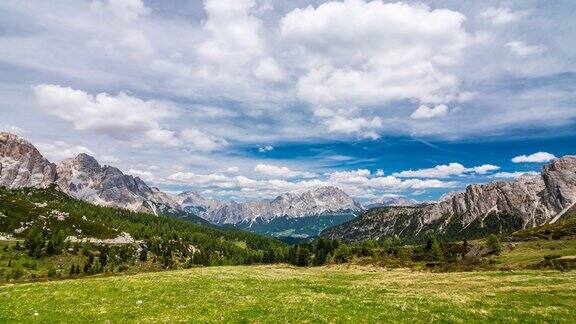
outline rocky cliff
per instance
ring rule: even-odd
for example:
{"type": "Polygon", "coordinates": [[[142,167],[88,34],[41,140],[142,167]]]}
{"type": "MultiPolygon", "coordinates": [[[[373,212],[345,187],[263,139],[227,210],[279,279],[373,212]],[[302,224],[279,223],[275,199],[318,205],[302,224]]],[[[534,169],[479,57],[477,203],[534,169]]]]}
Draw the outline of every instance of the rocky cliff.
{"type": "Polygon", "coordinates": [[[101,166],[95,158],[86,154],[80,154],[76,157],[64,160],[57,165],[57,184],[63,191],[74,197],[101,205],[114,206],[136,211],[159,213],[171,213],[179,210],[179,205],[166,195],[155,188],[151,188],[139,178],[124,174],[119,169],[109,166],[101,166]]]}
{"type": "Polygon", "coordinates": [[[33,145],[19,137],[8,133],[0,132],[0,186],[4,186],[9,188],[32,187],[46,187],[55,182],[56,178],[56,166],[45,159],[33,145]]]}
{"type": "Polygon", "coordinates": [[[566,156],[555,160],[543,167],[539,175],[525,176],[510,182],[499,181],[481,185],[469,185],[464,192],[456,193],[445,197],[438,203],[415,207],[390,207],[370,210],[353,220],[325,231],[324,236],[349,240],[378,239],[384,236],[399,236],[409,238],[419,238],[431,231],[448,238],[477,237],[493,232],[508,231],[537,226],[555,221],[562,217],[563,213],[576,203],[576,156],[566,156]]]}

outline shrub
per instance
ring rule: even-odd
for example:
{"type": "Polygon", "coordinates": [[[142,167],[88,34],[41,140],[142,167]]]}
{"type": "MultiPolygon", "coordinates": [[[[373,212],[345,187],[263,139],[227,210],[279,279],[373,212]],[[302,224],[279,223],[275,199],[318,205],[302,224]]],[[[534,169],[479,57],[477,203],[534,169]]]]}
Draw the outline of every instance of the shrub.
{"type": "Polygon", "coordinates": [[[488,247],[489,248],[493,250],[496,254],[499,254],[501,252],[502,248],[502,247],[501,243],[499,239],[495,234],[490,234],[492,235],[488,236],[486,243],[488,247]]]}
{"type": "Polygon", "coordinates": [[[561,257],[561,255],[554,254],[544,255],[544,260],[548,261],[551,260],[557,259],[561,257]]]}

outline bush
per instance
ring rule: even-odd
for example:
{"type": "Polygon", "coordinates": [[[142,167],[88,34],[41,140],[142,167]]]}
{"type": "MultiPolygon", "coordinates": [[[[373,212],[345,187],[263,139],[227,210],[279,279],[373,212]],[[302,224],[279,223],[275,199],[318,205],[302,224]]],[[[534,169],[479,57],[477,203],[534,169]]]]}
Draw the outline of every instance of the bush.
{"type": "Polygon", "coordinates": [[[57,276],[57,272],[55,268],[54,267],[50,267],[48,270],[48,277],[55,277],[57,276]]]}
{"type": "Polygon", "coordinates": [[[502,247],[501,243],[499,239],[495,234],[490,234],[492,235],[488,236],[486,243],[488,247],[489,248],[493,250],[496,254],[499,254],[501,252],[502,248],[502,247]]]}
{"type": "Polygon", "coordinates": [[[549,261],[549,260],[553,260],[557,259],[561,257],[561,255],[554,254],[544,255],[544,260],[549,261]]]}
{"type": "Polygon", "coordinates": [[[334,254],[334,258],[337,263],[345,263],[349,260],[350,254],[350,250],[348,246],[344,244],[339,246],[336,250],[334,254]]]}

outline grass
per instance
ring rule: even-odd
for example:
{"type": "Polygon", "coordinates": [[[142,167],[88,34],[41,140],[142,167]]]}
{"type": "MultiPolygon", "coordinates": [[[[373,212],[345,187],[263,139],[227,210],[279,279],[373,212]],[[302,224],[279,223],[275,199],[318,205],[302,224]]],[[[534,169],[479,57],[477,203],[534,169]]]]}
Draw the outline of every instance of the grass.
{"type": "Polygon", "coordinates": [[[576,240],[561,240],[553,241],[539,240],[537,241],[532,241],[513,243],[504,243],[503,251],[501,255],[496,258],[497,262],[497,267],[504,268],[523,268],[527,266],[535,264],[543,260],[545,256],[552,255],[565,256],[576,256],[576,240]]]}
{"type": "Polygon", "coordinates": [[[574,322],[576,318],[576,272],[541,271],[438,273],[412,271],[404,269],[386,270],[381,268],[352,266],[336,266],[313,268],[296,268],[283,265],[269,266],[248,266],[214,267],[112,277],[96,277],[72,280],[0,286],[0,322],[166,322],[186,321],[213,322],[218,321],[251,322],[384,322],[392,321],[415,322],[445,321],[462,322],[518,321],[533,322],[574,322]]]}

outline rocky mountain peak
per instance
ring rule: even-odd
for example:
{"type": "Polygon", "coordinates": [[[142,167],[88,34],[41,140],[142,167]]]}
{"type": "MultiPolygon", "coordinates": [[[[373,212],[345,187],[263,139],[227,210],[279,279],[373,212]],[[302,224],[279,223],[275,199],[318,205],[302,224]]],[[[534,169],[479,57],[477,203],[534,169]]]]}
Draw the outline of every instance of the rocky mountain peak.
{"type": "Polygon", "coordinates": [[[101,167],[97,160],[92,156],[89,155],[85,153],[79,153],[74,159],[74,163],[80,167],[80,168],[88,170],[93,170],[100,169],[101,167]]]}
{"type": "Polygon", "coordinates": [[[43,157],[37,149],[32,144],[20,137],[14,134],[4,132],[0,132],[0,185],[11,188],[28,187],[46,187],[53,183],[56,179],[56,166],[43,157]]]}
{"type": "Polygon", "coordinates": [[[363,239],[394,235],[405,236],[418,236],[430,231],[443,235],[456,235],[474,237],[482,233],[516,230],[555,222],[562,217],[564,213],[576,204],[576,156],[566,156],[554,160],[543,167],[539,175],[524,176],[511,181],[497,181],[485,184],[475,184],[467,186],[465,191],[446,195],[439,202],[422,206],[401,209],[395,208],[373,209],[349,223],[327,230],[325,236],[349,239],[363,239]]]}

